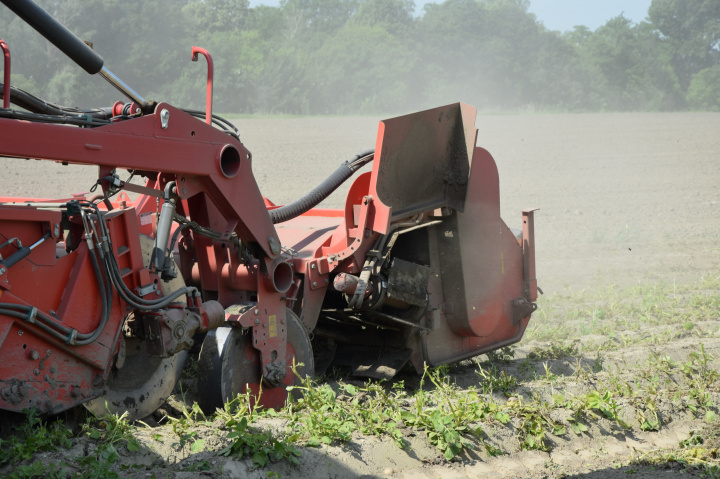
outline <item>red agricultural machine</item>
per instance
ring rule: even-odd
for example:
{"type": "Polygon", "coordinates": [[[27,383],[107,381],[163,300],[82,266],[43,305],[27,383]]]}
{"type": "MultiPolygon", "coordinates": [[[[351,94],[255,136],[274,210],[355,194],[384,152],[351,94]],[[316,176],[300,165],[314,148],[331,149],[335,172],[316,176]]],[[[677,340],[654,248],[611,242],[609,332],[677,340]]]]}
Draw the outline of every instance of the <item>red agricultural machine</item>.
{"type": "MultiPolygon", "coordinates": [[[[522,231],[511,232],[500,217],[498,175],[492,156],[476,145],[475,109],[458,103],[380,122],[375,149],[360,153],[342,165],[309,194],[286,206],[276,206],[262,196],[251,170],[252,158],[231,123],[211,113],[183,109],[144,99],[105,68],[101,57],[31,1],[1,1],[91,74],[101,74],[131,101],[108,108],[81,110],[52,104],[10,85],[10,53],[3,41],[4,62],[3,107],[0,111],[0,156],[99,166],[93,193],[57,199],[0,198],[0,409],[16,411],[34,407],[39,413],[56,413],[83,403],[95,413],[128,411],[131,420],[149,415],[165,401],[179,378],[188,351],[196,341],[203,341],[199,361],[200,404],[207,411],[248,390],[266,406],[282,405],[297,375],[321,374],[333,362],[350,367],[356,376],[391,377],[409,362],[419,373],[427,365],[455,362],[520,341],[536,305],[532,210],[522,212],[522,231]],[[314,207],[364,165],[372,169],[355,177],[342,210],[319,209],[314,207]],[[144,186],[121,180],[118,170],[145,178],[144,186]],[[132,202],[126,192],[139,195],[132,202]]],[[[212,63],[207,54],[211,88],[212,63]]]]}

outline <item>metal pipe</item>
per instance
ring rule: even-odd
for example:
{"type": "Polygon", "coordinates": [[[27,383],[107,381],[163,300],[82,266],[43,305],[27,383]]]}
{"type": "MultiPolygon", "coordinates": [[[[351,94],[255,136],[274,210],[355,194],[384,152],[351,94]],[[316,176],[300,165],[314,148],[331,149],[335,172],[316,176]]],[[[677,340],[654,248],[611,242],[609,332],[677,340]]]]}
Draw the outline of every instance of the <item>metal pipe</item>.
{"type": "Polygon", "coordinates": [[[206,122],[209,126],[212,122],[212,107],[213,85],[213,74],[214,70],[212,57],[206,49],[200,47],[192,46],[192,56],[191,60],[195,63],[198,59],[198,53],[202,54],[206,58],[208,67],[207,84],[206,107],[206,122]]]}
{"type": "Polygon", "coordinates": [[[148,102],[124,82],[105,67],[103,66],[98,73],[102,77],[127,97],[140,105],[143,110],[148,106],[148,102]]]}
{"type": "Polygon", "coordinates": [[[6,43],[0,39],[0,49],[2,49],[4,56],[4,74],[3,97],[3,108],[8,109],[10,106],[10,83],[11,61],[10,53],[9,48],[6,43]]]}
{"type": "Polygon", "coordinates": [[[152,256],[155,271],[162,271],[164,264],[165,254],[167,247],[176,206],[176,197],[174,193],[175,183],[176,182],[172,181],[167,183],[165,188],[164,201],[158,222],[154,248],[152,256]]]}

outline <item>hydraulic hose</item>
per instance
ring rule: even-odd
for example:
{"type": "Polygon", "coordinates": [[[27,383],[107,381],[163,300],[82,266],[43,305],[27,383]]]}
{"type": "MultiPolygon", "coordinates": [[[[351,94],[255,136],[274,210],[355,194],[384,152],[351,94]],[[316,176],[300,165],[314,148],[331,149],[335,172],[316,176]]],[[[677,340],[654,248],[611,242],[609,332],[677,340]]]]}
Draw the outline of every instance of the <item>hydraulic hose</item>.
{"type": "Polygon", "coordinates": [[[302,197],[287,205],[274,209],[269,212],[273,224],[283,223],[300,215],[308,211],[326,198],[357,171],[361,167],[372,159],[374,154],[374,150],[370,149],[357,154],[350,160],[341,165],[327,178],[319,185],[302,197]]]}

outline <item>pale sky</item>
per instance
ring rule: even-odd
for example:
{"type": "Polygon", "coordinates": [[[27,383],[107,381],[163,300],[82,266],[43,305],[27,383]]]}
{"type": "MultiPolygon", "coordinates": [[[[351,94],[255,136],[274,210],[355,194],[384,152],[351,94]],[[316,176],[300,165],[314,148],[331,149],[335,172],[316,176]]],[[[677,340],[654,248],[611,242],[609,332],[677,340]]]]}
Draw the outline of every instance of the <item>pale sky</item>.
{"type": "MultiPolygon", "coordinates": [[[[529,10],[549,29],[562,31],[571,30],[577,25],[584,25],[592,30],[604,24],[610,19],[623,13],[625,17],[636,23],[645,20],[651,0],[530,0],[531,5],[529,10]]],[[[443,3],[439,1],[425,0],[415,0],[415,15],[421,14],[423,5],[427,3],[443,3]]],[[[273,6],[279,5],[279,0],[249,0],[252,7],[262,4],[273,6]]]]}
{"type": "Polygon", "coordinates": [[[610,19],[623,13],[625,17],[636,23],[646,19],[651,0],[531,0],[529,10],[537,16],[538,20],[544,24],[547,29],[564,31],[573,29],[575,25],[583,25],[593,30],[604,24],[610,19]]]}

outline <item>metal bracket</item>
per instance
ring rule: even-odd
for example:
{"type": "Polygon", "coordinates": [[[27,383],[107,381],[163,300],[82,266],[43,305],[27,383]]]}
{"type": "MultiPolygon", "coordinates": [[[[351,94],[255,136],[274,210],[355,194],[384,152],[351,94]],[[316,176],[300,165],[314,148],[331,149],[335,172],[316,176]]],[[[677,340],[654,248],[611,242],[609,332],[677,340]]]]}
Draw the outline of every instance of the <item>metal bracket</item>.
{"type": "Polygon", "coordinates": [[[166,109],[162,109],[160,114],[161,124],[162,129],[167,129],[168,127],[170,112],[166,109]]]}
{"type": "Polygon", "coordinates": [[[137,288],[138,296],[143,297],[153,292],[157,292],[157,286],[155,283],[151,283],[151,284],[137,288]]]}

